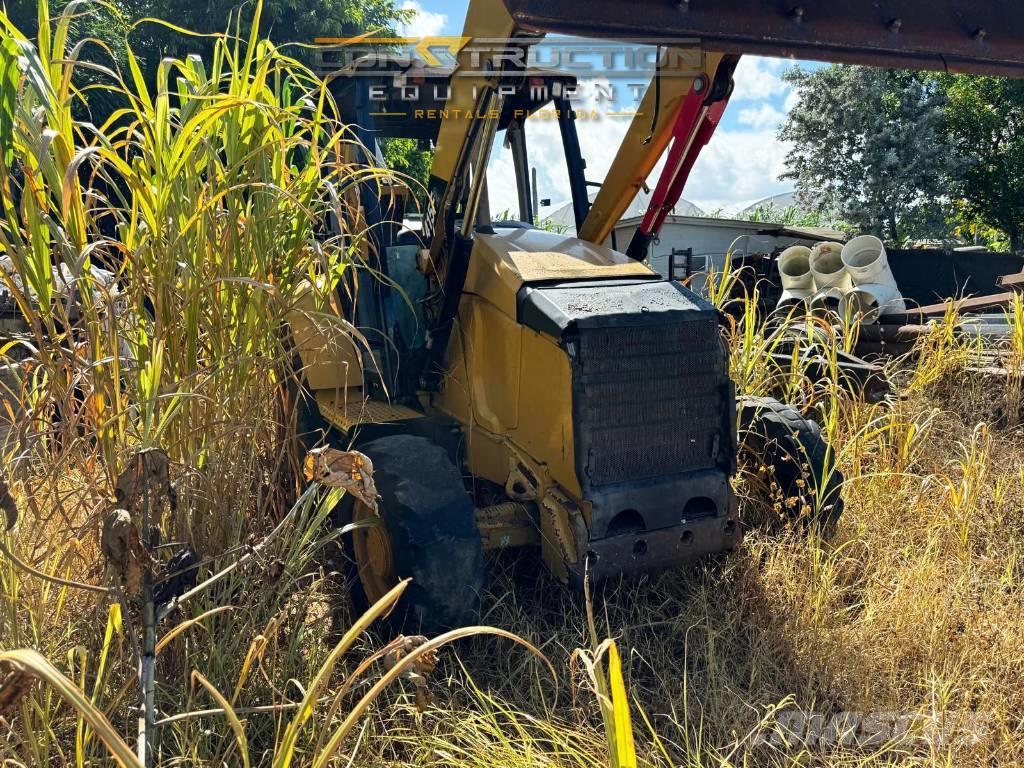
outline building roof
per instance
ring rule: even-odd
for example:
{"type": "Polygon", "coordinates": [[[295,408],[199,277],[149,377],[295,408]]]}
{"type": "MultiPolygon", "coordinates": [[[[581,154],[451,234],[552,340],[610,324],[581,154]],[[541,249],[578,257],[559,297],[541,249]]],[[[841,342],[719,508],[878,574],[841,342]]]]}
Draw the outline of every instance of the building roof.
{"type": "MultiPolygon", "coordinates": [[[[550,221],[557,226],[575,230],[575,222],[572,202],[558,208],[549,215],[540,217],[550,221]]],[[[641,189],[623,215],[623,220],[632,217],[642,217],[646,211],[650,202],[651,192],[641,189]]],[[[700,208],[691,202],[681,198],[672,210],[677,214],[687,216],[700,216],[703,212],[700,208]]],[[[594,190],[587,195],[591,203],[596,199],[599,190],[594,190]]]]}
{"type": "Polygon", "coordinates": [[[740,207],[739,214],[745,214],[751,213],[760,208],[769,207],[773,207],[779,209],[784,209],[795,206],[801,207],[797,197],[796,191],[789,191],[766,197],[740,207]]]}
{"type": "MultiPolygon", "coordinates": [[[[672,214],[666,217],[665,224],[676,224],[703,227],[725,227],[733,229],[746,230],[753,234],[787,237],[824,242],[830,241],[845,242],[848,236],[841,231],[828,228],[802,227],[741,219],[706,217],[708,216],[692,216],[672,214]]],[[[619,221],[615,228],[628,228],[638,226],[643,216],[633,216],[619,221]]]]}

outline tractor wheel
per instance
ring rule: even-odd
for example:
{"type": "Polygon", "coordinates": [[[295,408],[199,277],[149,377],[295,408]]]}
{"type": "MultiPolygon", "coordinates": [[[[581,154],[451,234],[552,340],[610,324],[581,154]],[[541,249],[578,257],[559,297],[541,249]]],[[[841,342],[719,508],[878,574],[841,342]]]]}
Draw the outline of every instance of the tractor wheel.
{"type": "Polygon", "coordinates": [[[476,526],[474,506],[465,489],[460,472],[443,449],[426,438],[408,435],[385,436],[357,447],[373,461],[379,515],[364,503],[346,496],[339,522],[352,522],[353,528],[344,539],[350,563],[349,586],[356,612],[364,611],[404,578],[412,579],[390,617],[392,625],[399,630],[434,632],[475,623],[480,614],[480,593],[483,586],[483,560],[480,536],[476,526]]]}
{"type": "Polygon", "coordinates": [[[789,518],[813,523],[826,531],[831,530],[842,514],[843,506],[841,491],[844,480],[842,473],[835,467],[835,458],[815,421],[805,418],[796,408],[769,397],[740,397],[739,402],[739,458],[764,485],[764,500],[782,511],[789,518]]]}

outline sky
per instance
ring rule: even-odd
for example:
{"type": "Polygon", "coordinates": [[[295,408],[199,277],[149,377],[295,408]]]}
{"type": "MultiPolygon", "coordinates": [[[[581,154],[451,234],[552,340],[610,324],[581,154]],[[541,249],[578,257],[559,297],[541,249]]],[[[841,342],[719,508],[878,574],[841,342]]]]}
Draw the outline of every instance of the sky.
{"type": "MultiPolygon", "coordinates": [[[[777,138],[777,130],[796,97],[781,75],[795,63],[787,60],[747,56],[741,59],[734,76],[734,90],[727,109],[710,143],[702,150],[682,196],[706,211],[736,212],[752,202],[793,189],[791,182],[779,181],[788,146],[777,138]]],[[[532,120],[526,129],[530,165],[537,168],[539,196],[552,200],[551,211],[570,198],[556,121],[532,120]]],[[[629,118],[605,116],[578,125],[582,153],[587,163],[587,179],[596,181],[602,179],[629,124],[629,118]]],[[[415,19],[399,32],[408,36],[460,35],[468,0],[401,0],[401,7],[416,11],[415,19]]],[[[489,168],[489,193],[492,213],[517,209],[511,159],[496,141],[489,168]]],[[[623,81],[615,83],[615,109],[626,110],[635,106],[632,90],[623,81]]],[[[593,86],[585,87],[585,97],[577,105],[577,111],[600,105],[606,112],[610,107],[593,102],[593,86]]]]}

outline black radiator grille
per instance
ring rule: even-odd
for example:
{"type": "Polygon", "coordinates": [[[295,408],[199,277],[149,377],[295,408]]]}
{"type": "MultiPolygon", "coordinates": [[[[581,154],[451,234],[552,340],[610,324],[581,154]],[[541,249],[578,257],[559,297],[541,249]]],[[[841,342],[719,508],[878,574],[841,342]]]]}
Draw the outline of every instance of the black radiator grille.
{"type": "Polygon", "coordinates": [[[725,361],[714,316],[704,315],[685,321],[645,325],[581,328],[576,343],[569,346],[573,361],[573,382],[578,458],[589,484],[596,486],[663,476],[716,465],[719,451],[728,447],[727,436],[723,434],[726,382],[725,361]]]}

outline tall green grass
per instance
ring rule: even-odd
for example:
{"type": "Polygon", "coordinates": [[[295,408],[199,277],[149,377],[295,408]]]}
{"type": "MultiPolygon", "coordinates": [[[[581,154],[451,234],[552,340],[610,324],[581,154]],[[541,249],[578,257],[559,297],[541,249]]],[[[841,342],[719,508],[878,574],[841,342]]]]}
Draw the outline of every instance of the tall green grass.
{"type": "MultiPolygon", "coordinates": [[[[226,641],[205,657],[199,681],[209,693],[227,686],[247,699],[256,657],[301,649],[306,637],[278,638],[282,606],[321,549],[326,506],[307,494],[296,504],[288,379],[293,376],[286,322],[300,288],[311,287],[327,322],[343,323],[328,298],[363,236],[358,230],[329,235],[328,217],[343,221],[342,202],[363,170],[344,163],[347,135],[323,82],[258,35],[259,4],[250,31],[236,27],[216,39],[210,61],[164,59],[154,73],[143,72],[128,45],[126,71],[116,69],[106,40],[69,40],[77,14],[109,12],[104,3],[74,1],[52,20],[46,2],[39,3],[38,38],[30,41],[0,12],[0,251],[2,280],[26,326],[2,348],[17,375],[5,379],[4,405],[12,423],[3,450],[24,515],[4,544],[39,571],[97,585],[103,570],[96,534],[111,501],[114,479],[140,448],[159,447],[169,455],[181,502],[176,509],[154,510],[163,542],[193,545],[205,563],[202,574],[225,567],[285,517],[286,532],[257,559],[193,601],[191,624],[161,651],[157,704],[174,713],[205,698],[202,688],[180,699],[190,667],[189,641],[198,632],[223,632],[226,641]],[[76,119],[77,106],[100,93],[123,105],[100,126],[76,119]],[[232,611],[218,611],[225,595],[246,605],[251,632],[234,632],[232,611]],[[267,589],[260,574],[273,566],[281,576],[267,589]]],[[[3,645],[45,647],[50,658],[68,658],[68,672],[124,733],[133,732],[133,656],[140,618],[134,609],[103,630],[107,601],[64,584],[34,579],[6,558],[0,566],[4,592],[3,645]],[[92,611],[98,618],[69,633],[68,616],[92,611]]],[[[12,749],[28,763],[90,764],[103,752],[92,730],[66,713],[51,691],[23,698],[20,725],[33,738],[12,749]]],[[[227,748],[205,725],[187,720],[164,730],[164,744],[205,759],[227,748]]],[[[284,680],[264,680],[252,697],[272,702],[291,695],[277,688],[284,680]]],[[[261,719],[273,733],[274,713],[261,719]]]]}
{"type": "MultiPolygon", "coordinates": [[[[266,478],[234,476],[224,459],[263,455],[265,472],[276,472],[282,456],[275,454],[282,411],[276,399],[287,355],[284,321],[299,285],[309,284],[324,297],[348,264],[348,251],[361,234],[325,238],[328,214],[337,213],[357,170],[342,163],[345,133],[322,82],[267,41],[238,29],[216,40],[211,61],[164,59],[155,73],[143,73],[129,46],[125,73],[104,62],[104,40],[67,41],[75,14],[106,12],[101,4],[77,1],[51,21],[45,2],[39,5],[39,40],[29,42],[4,18],[3,125],[0,170],[3,198],[0,246],[9,269],[0,274],[30,325],[24,344],[31,349],[31,375],[18,396],[29,416],[6,455],[20,457],[32,439],[56,461],[94,451],[110,481],[135,446],[162,445],[174,460],[207,475],[198,488],[212,499],[239,501],[218,511],[224,530],[202,531],[224,545],[237,540],[246,524],[240,515],[266,478]],[[99,90],[113,92],[123,104],[102,126],[74,120],[74,106],[99,90]],[[84,91],[76,89],[76,69],[94,74],[84,91]],[[102,280],[100,268],[114,272],[114,280],[102,280]]],[[[173,536],[195,539],[202,510],[176,519],[173,536]]],[[[260,503],[265,510],[278,501],[269,496],[260,503]]]]}
{"type": "Polygon", "coordinates": [[[155,763],[277,766],[334,764],[380,694],[439,649],[466,636],[487,634],[522,643],[512,632],[473,626],[429,640],[401,638],[367,654],[367,630],[399,598],[403,582],[362,617],[342,616],[344,582],[323,566],[336,556],[339,533],[328,520],[341,492],[310,487],[299,495],[295,466],[293,356],[287,321],[302,300],[319,308],[315,321],[353,335],[334,300],[337,282],[365,248],[362,232],[345,227],[345,204],[358,182],[372,181],[378,170],[346,164],[350,140],[323,82],[257,35],[261,6],[257,4],[249,32],[238,27],[215,39],[211,61],[165,59],[154,74],[144,73],[128,45],[126,73],[104,62],[105,40],[68,41],[75,14],[106,12],[104,4],[77,1],[50,20],[45,1],[39,8],[39,39],[30,42],[0,13],[3,28],[0,91],[1,278],[15,300],[26,327],[1,350],[17,372],[2,394],[14,425],[2,449],[16,483],[22,518],[4,537],[0,566],[2,646],[39,648],[0,653],[0,701],[11,737],[0,746],[0,759],[22,765],[132,765],[139,697],[136,677],[144,607],[107,577],[97,543],[100,521],[113,505],[114,480],[139,451],[157,447],[169,456],[179,504],[149,510],[168,553],[188,543],[202,557],[199,578],[208,580],[159,626],[156,647],[156,728],[146,734],[155,763]],[[101,126],[75,120],[74,107],[100,90],[124,105],[101,126]],[[78,90],[76,69],[100,75],[78,90]],[[398,654],[384,672],[368,679],[390,652],[398,654]]]}

